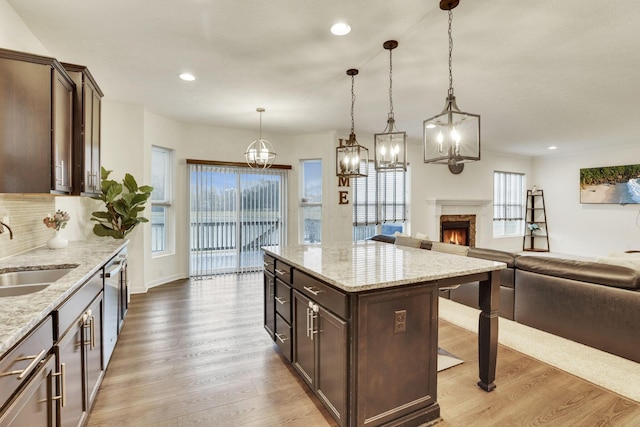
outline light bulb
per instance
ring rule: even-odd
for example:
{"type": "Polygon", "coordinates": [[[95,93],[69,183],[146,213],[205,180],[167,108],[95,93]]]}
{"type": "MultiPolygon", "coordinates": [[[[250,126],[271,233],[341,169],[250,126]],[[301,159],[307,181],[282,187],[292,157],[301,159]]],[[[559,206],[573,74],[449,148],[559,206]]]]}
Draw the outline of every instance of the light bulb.
{"type": "Polygon", "coordinates": [[[451,137],[454,142],[459,143],[461,140],[461,136],[454,126],[451,131],[451,137]]]}

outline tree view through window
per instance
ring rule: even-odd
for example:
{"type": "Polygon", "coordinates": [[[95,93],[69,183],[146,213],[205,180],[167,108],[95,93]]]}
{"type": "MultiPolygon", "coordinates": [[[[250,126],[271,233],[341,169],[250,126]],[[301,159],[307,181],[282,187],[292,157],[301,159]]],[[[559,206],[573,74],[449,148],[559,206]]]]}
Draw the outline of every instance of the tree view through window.
{"type": "Polygon", "coordinates": [[[322,160],[303,160],[301,170],[301,200],[300,204],[301,218],[301,231],[302,243],[321,243],[322,223],[321,219],[322,213],[322,160]]]}

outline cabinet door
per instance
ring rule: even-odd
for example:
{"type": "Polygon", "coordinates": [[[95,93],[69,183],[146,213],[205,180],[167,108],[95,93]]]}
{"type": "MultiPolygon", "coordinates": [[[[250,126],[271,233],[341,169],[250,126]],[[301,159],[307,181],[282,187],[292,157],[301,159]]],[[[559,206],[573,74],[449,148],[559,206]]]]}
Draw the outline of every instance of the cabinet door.
{"type": "Polygon", "coordinates": [[[264,326],[272,339],[275,339],[275,280],[273,275],[265,271],[264,276],[264,326]]]}
{"type": "Polygon", "coordinates": [[[54,391],[55,391],[53,374],[55,366],[55,359],[54,355],[50,355],[36,371],[20,393],[15,397],[11,403],[0,416],[0,426],[25,427],[23,426],[36,427],[50,427],[56,425],[55,421],[56,417],[56,405],[53,404],[54,391]]]}
{"type": "MultiPolygon", "coordinates": [[[[89,181],[89,185],[86,191],[93,193],[99,193],[101,188],[101,156],[100,152],[101,146],[100,134],[101,114],[101,95],[93,86],[91,94],[93,100],[91,103],[91,128],[90,141],[91,165],[90,172],[91,180],[89,181]]],[[[85,113],[89,114],[89,110],[85,113]]]]}
{"type": "Polygon", "coordinates": [[[345,321],[335,316],[320,306],[315,327],[317,331],[315,338],[317,342],[317,380],[316,387],[318,396],[341,426],[345,425],[347,398],[347,325],[345,321]]]}
{"type": "Polygon", "coordinates": [[[293,362],[295,368],[302,376],[305,381],[313,388],[315,387],[315,341],[312,327],[315,320],[315,314],[309,305],[312,301],[294,289],[293,296],[293,333],[294,337],[293,362]]]}
{"type": "Polygon", "coordinates": [[[66,78],[55,67],[52,71],[52,139],[51,143],[52,147],[52,164],[53,177],[52,188],[57,192],[63,192],[67,193],[71,192],[72,165],[73,99],[73,87],[66,78]]]}
{"type": "Polygon", "coordinates": [[[0,49],[0,130],[0,193],[48,193],[51,189],[51,166],[52,162],[50,145],[51,131],[51,67],[45,64],[39,64],[15,58],[6,51],[0,49]]]}
{"type": "Polygon", "coordinates": [[[103,297],[101,293],[100,296],[96,298],[87,311],[87,317],[85,321],[84,334],[84,346],[86,365],[86,377],[87,391],[85,411],[88,413],[96,396],[103,373],[102,346],[103,297]]]}
{"type": "Polygon", "coordinates": [[[56,350],[59,360],[59,371],[64,372],[62,381],[64,384],[64,398],[61,402],[60,407],[60,427],[74,426],[78,426],[83,420],[85,416],[83,392],[83,359],[84,325],[82,319],[78,319],[74,325],[56,345],[56,350]]]}
{"type": "Polygon", "coordinates": [[[88,77],[83,79],[82,110],[82,139],[83,173],[83,185],[82,192],[90,194],[99,193],[101,184],[100,165],[100,125],[101,103],[101,95],[88,77]]]}

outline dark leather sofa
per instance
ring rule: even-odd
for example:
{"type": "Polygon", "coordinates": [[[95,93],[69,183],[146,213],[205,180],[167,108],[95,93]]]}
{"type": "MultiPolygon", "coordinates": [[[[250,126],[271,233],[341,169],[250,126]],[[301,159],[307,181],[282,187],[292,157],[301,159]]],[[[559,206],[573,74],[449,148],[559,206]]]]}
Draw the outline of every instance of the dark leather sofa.
{"type": "MultiPolygon", "coordinates": [[[[467,256],[489,260],[503,262],[507,264],[507,268],[500,271],[500,291],[499,316],[512,320],[514,320],[515,286],[515,259],[519,256],[512,253],[497,250],[480,248],[470,248],[467,256]]],[[[479,286],[478,282],[473,282],[449,291],[448,298],[454,301],[479,309],[478,300],[479,286]]]]}
{"type": "Polygon", "coordinates": [[[593,262],[589,262],[555,258],[528,256],[520,256],[515,259],[516,268],[515,313],[515,321],[640,363],[640,274],[632,268],[593,262]]]}
{"type": "MultiPolygon", "coordinates": [[[[501,281],[499,315],[506,318],[640,363],[640,272],[632,268],[602,263],[549,257],[520,255],[492,249],[470,248],[467,256],[507,263],[507,269],[501,271],[501,281]]],[[[442,296],[478,309],[478,283],[470,283],[445,292],[442,296]]],[[[431,248],[429,243],[419,245],[425,249],[431,248]]],[[[393,243],[391,239],[385,238],[386,242],[393,243]]]]}

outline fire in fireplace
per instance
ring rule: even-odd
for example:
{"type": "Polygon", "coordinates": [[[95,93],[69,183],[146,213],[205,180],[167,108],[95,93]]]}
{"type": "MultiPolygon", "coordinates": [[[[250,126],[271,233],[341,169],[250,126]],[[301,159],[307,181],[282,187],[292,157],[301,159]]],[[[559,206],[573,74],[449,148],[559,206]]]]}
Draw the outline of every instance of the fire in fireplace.
{"type": "Polygon", "coordinates": [[[441,242],[460,245],[469,246],[470,221],[443,221],[441,224],[441,242]]]}

